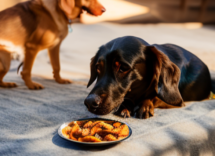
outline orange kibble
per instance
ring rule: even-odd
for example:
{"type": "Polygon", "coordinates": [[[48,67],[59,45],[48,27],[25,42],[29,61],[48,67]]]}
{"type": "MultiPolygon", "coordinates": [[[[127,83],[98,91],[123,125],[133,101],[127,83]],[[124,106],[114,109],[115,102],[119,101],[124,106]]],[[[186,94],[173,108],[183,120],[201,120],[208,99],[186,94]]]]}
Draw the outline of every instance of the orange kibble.
{"type": "Polygon", "coordinates": [[[101,140],[93,136],[85,136],[87,137],[79,138],[78,141],[83,142],[101,142],[101,140]]]}
{"type": "Polygon", "coordinates": [[[82,135],[83,137],[89,135],[90,131],[90,129],[89,128],[86,128],[82,129],[82,135]]]}
{"type": "Polygon", "coordinates": [[[122,127],[122,128],[119,134],[119,138],[121,136],[128,136],[129,134],[129,129],[127,125],[120,126],[122,127]]]}
{"type": "Polygon", "coordinates": [[[117,128],[121,126],[121,123],[119,122],[117,122],[112,125],[116,128],[117,128]]]}
{"type": "Polygon", "coordinates": [[[118,137],[117,141],[118,140],[121,140],[127,137],[118,137]]]}
{"type": "Polygon", "coordinates": [[[101,142],[102,140],[105,141],[113,141],[120,140],[126,138],[129,134],[129,129],[127,125],[119,122],[109,121],[77,121],[79,122],[73,121],[75,122],[71,122],[68,126],[63,129],[62,130],[63,135],[67,138],[77,141],[84,142],[101,142]]]}
{"type": "Polygon", "coordinates": [[[84,124],[83,128],[88,128],[92,126],[93,122],[92,121],[88,121],[88,122],[84,124]]]}
{"type": "Polygon", "coordinates": [[[117,140],[116,137],[111,134],[109,134],[104,137],[104,141],[116,141],[117,140]]]}
{"type": "Polygon", "coordinates": [[[63,135],[67,138],[69,138],[70,133],[72,129],[72,128],[68,126],[63,129],[62,130],[63,135]]]}

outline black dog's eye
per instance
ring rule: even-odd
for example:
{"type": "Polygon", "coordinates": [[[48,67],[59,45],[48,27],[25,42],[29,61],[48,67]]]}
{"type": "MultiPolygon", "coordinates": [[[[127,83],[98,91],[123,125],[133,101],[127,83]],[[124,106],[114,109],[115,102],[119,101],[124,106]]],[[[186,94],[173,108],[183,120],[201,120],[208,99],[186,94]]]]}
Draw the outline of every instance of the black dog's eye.
{"type": "Polygon", "coordinates": [[[124,73],[130,70],[130,67],[126,65],[123,65],[123,63],[120,67],[119,71],[120,73],[124,73]]]}

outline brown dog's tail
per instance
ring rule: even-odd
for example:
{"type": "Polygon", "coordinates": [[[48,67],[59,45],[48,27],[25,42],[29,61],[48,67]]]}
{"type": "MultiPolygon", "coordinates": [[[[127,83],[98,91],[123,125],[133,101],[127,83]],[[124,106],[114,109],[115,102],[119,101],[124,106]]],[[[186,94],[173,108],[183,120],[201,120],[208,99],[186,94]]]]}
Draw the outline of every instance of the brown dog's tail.
{"type": "Polygon", "coordinates": [[[24,62],[21,62],[19,66],[18,65],[17,74],[18,74],[21,67],[23,66],[24,62]]]}

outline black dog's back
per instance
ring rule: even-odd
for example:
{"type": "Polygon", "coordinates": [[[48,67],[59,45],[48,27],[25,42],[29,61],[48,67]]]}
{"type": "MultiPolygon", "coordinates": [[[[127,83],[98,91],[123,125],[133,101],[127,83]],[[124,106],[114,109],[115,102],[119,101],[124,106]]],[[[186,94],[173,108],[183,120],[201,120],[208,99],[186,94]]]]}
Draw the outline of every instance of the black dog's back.
{"type": "Polygon", "coordinates": [[[170,60],[178,66],[181,71],[181,75],[179,85],[179,89],[181,94],[184,101],[197,101],[202,100],[208,98],[209,94],[212,89],[211,82],[211,78],[209,70],[207,66],[196,56],[190,52],[178,46],[171,44],[165,44],[161,45],[153,45],[156,47],[161,51],[168,56],[170,60]]]}

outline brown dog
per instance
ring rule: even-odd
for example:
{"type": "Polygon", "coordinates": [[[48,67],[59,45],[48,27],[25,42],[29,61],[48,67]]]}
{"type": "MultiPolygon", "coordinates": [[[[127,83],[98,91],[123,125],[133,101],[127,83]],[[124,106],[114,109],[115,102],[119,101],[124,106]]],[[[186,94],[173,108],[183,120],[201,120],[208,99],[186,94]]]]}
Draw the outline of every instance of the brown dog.
{"type": "Polygon", "coordinates": [[[21,73],[22,77],[26,84],[29,89],[43,89],[44,87],[40,84],[36,83],[31,80],[31,71],[33,64],[35,58],[39,51],[44,49],[48,49],[51,62],[53,69],[54,77],[57,83],[64,84],[71,83],[71,81],[66,79],[61,78],[60,73],[59,51],[61,43],[68,33],[68,27],[69,21],[77,17],[82,13],[82,9],[93,15],[97,16],[105,12],[105,8],[99,3],[95,0],[31,0],[26,2],[17,4],[15,6],[0,12],[0,87],[16,87],[16,83],[9,83],[3,82],[3,79],[10,67],[11,53],[15,51],[18,52],[24,52],[24,63],[23,70],[21,73]]]}

